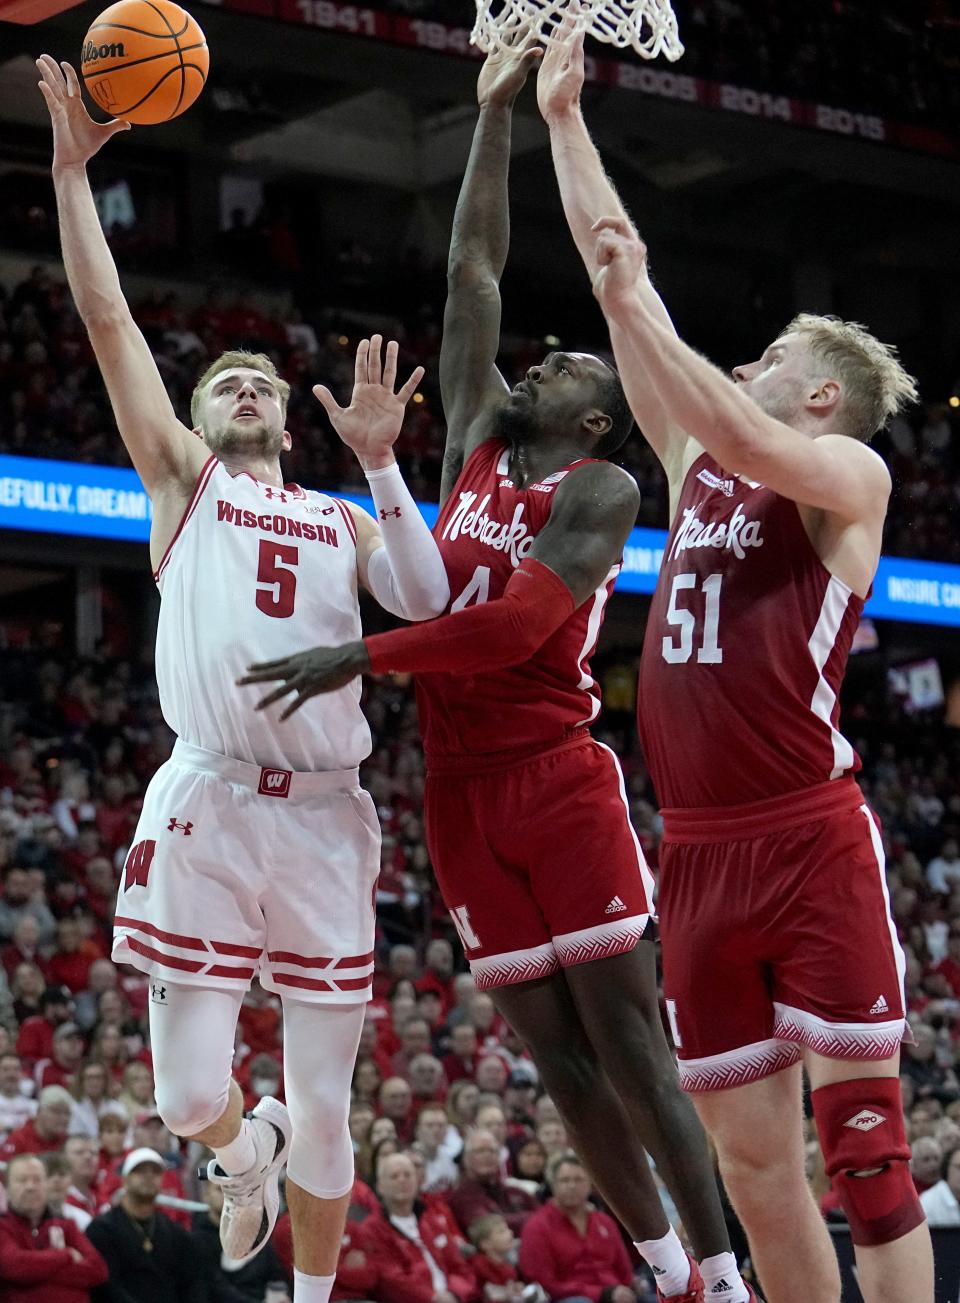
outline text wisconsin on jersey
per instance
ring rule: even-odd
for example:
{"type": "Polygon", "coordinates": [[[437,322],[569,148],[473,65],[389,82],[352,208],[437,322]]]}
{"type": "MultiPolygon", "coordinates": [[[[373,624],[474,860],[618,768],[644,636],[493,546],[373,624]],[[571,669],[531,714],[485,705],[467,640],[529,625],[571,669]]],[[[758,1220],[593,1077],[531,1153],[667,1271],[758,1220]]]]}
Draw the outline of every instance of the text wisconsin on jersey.
{"type": "Polygon", "coordinates": [[[220,499],[217,503],[217,520],[240,527],[258,529],[268,533],[315,541],[335,547],[339,547],[337,533],[334,527],[300,521],[291,517],[280,515],[258,514],[220,499]]]}

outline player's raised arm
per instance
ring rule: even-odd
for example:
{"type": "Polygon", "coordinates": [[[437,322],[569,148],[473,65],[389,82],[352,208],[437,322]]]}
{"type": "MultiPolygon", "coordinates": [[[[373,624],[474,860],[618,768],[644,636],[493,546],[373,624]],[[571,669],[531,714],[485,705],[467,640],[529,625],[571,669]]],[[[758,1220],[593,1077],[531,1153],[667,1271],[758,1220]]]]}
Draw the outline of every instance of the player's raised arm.
{"type": "MultiPolygon", "coordinates": [[[[729,471],[759,482],[797,503],[832,513],[848,521],[882,520],[891,486],[890,475],[881,458],[865,442],[885,419],[916,394],[916,388],[891,351],[859,328],[862,349],[870,351],[874,365],[884,372],[885,411],[878,408],[870,429],[845,431],[853,416],[842,385],[825,361],[803,356],[804,344],[799,334],[789,332],[769,346],[760,362],[736,372],[733,381],[663,326],[635,287],[646,250],[632,228],[617,217],[598,221],[594,291],[608,319],[618,327],[612,337],[622,377],[635,368],[651,379],[668,414],[729,471]],[[763,406],[766,383],[756,384],[759,375],[789,366],[799,400],[797,425],[787,424],[763,406]]],[[[784,390],[781,372],[776,393],[784,390]]]]}
{"type": "Polygon", "coordinates": [[[539,47],[498,49],[486,57],[478,82],[479,117],[455,213],[448,260],[448,287],[440,360],[441,393],[448,428],[441,487],[441,503],[449,493],[470,450],[490,435],[490,410],[508,391],[496,365],[500,334],[501,304],[499,285],[509,247],[508,179],[513,104],[540,52],[539,47]]]}
{"type": "MultiPolygon", "coordinates": [[[[604,169],[598,151],[588,131],[581,111],[581,95],[584,82],[584,32],[576,31],[568,16],[544,54],[537,78],[538,105],[549,130],[554,166],[567,223],[589,274],[594,270],[596,237],[592,227],[600,217],[613,214],[632,227],[616,189],[604,169]]],[[[623,378],[628,400],[642,431],[670,475],[681,458],[687,439],[687,433],[670,420],[654,388],[634,367],[630,384],[623,378]]],[[[638,276],[637,290],[652,313],[668,330],[675,330],[668,312],[650,279],[646,261],[638,276]]]]}
{"type": "Polygon", "coordinates": [[[376,521],[358,507],[350,506],[357,528],[357,563],[360,582],[386,610],[402,618],[419,621],[439,615],[449,603],[449,583],[439,550],[405,483],[394,455],[394,444],[401,430],[406,406],[425,372],[419,365],[396,393],[398,344],[390,340],[381,368],[381,335],[360,342],[356,356],[355,383],[350,405],[342,409],[326,386],[316,385],[314,391],[341,440],[355,452],[366,476],[374,502],[376,521]]]}
{"type": "Polygon", "coordinates": [[[75,69],[44,54],[36,62],[42,78],[39,84],[51,116],[54,140],[53,177],[58,209],[63,258],[70,289],[93,346],[122,438],[149,494],[176,482],[189,493],[209,452],[177,418],[147,344],[132,317],[121,288],[114,261],[100,224],[86,172],[87,163],[112,136],[130,126],[121,120],[99,125],[91,119],[83,104],[75,69]]]}
{"type": "Polygon", "coordinates": [[[388,672],[481,674],[521,664],[530,658],[591,595],[610,579],[637,516],[640,494],[631,476],[607,462],[595,462],[576,470],[558,486],[548,525],[540,532],[528,557],[517,567],[501,598],[449,614],[423,628],[400,629],[334,648],[320,647],[276,661],[252,666],[240,685],[284,681],[256,707],[261,710],[294,691],[298,694],[280,718],[286,718],[313,696],[340,688],[359,674],[388,672]]]}

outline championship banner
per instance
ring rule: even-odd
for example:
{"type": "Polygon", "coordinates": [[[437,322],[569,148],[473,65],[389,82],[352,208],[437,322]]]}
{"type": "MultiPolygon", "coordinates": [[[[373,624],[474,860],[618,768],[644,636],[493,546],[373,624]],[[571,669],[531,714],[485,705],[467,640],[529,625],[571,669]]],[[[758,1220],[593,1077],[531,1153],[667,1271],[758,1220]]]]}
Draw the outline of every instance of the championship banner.
{"type": "MultiPolygon", "coordinates": [[[[149,539],[152,506],[136,472],[128,469],[0,455],[0,528],[141,543],[149,539]]],[[[864,613],[874,618],[960,627],[960,566],[885,556],[880,561],[873,593],[864,613]]],[[[618,592],[650,594],[655,588],[667,535],[662,529],[634,528],[624,549],[624,565],[616,587],[618,592]]],[[[374,514],[371,497],[347,492],[338,494],[374,514]]],[[[431,527],[438,516],[437,503],[416,504],[431,527]]]]}
{"type": "MultiPolygon", "coordinates": [[[[586,81],[696,105],[894,146],[912,151],[960,159],[960,137],[931,127],[898,123],[872,114],[687,75],[659,65],[587,54],[585,63],[586,81]]],[[[350,35],[460,58],[482,58],[481,52],[469,43],[470,29],[330,0],[203,0],[210,5],[233,12],[250,13],[341,35],[350,35]]]]}

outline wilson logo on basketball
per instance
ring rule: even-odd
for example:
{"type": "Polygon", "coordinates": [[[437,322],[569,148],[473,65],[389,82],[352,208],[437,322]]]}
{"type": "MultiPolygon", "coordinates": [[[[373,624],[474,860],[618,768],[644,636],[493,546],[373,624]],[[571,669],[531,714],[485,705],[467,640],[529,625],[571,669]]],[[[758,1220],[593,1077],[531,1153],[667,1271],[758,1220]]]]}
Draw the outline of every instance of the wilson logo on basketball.
{"type": "Polygon", "coordinates": [[[280,769],[261,768],[261,773],[258,794],[284,798],[288,797],[292,772],[280,769]]]}
{"type": "Polygon", "coordinates": [[[93,63],[101,59],[112,58],[126,58],[124,43],[121,42],[97,45],[88,40],[82,49],[81,60],[83,64],[93,63]]]}

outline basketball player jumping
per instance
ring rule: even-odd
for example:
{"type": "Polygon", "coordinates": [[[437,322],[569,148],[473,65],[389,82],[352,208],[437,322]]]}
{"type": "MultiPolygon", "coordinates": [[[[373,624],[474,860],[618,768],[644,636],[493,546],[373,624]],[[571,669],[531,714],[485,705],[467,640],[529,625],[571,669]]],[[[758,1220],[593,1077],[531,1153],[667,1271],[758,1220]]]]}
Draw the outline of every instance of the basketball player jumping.
{"type": "Polygon", "coordinates": [[[805,1183],[801,1104],[802,1065],[810,1076],[814,1114],[826,1165],[849,1221],[866,1303],[930,1303],[934,1294],[931,1243],[910,1174],[898,1075],[900,1041],[904,1033],[903,957],[889,914],[880,831],[853,778],[860,761],[838,729],[839,691],[850,646],[877,568],[891,477],[867,441],[917,390],[892,351],[855,323],[801,314],[753,363],[734,369],[733,382],[679,340],[647,273],[646,252],[603,171],[578,109],[583,75],[582,38],[569,38],[545,58],[539,88],[568,219],[606,316],[630,404],[669,479],[671,526],[646,632],[640,676],[640,733],[664,819],[659,903],[666,992],[683,1078],[718,1149],[721,1168],[771,1303],[838,1303],[841,1283],[829,1235],[805,1183]]]}
{"type": "Polygon", "coordinates": [[[171,758],[152,779],[119,890],[112,957],[152,974],[150,1022],[159,1112],[170,1130],[214,1149],[207,1175],[225,1189],[221,1236],[226,1256],[243,1261],[265,1245],[277,1216],[279,1170],[289,1153],[287,1196],[293,1219],[296,1303],[328,1303],[354,1170],[347,1119],[351,1074],[372,978],[374,925],[373,890],[379,867],[379,824],[372,800],[359,786],[357,767],[372,745],[355,683],[301,715],[295,728],[242,706],[234,681],[252,657],[276,654],[288,639],[352,639],[360,634],[358,582],[396,615],[423,620],[445,609],[450,591],[437,547],[401,479],[391,448],[421,369],[395,394],[397,345],[389,345],[381,378],[380,337],[359,346],[352,406],[343,411],[323,387],[316,390],[338,432],[363,463],[383,525],[340,500],[282,483],[279,457],[291,444],[283,423],[289,389],[266,356],[228,352],[211,365],[192,394],[193,432],[178,422],[148,347],[130,315],[95,209],[85,164],[123,124],[96,125],[86,114],[73,68],[43,55],[38,64],[54,130],[54,177],[66,274],[103,374],[121,435],[152,500],[151,556],[162,597],[155,664],[164,718],[178,736],[171,758]],[[253,976],[283,999],[286,1107],[267,1098],[244,1120],[241,1093],[230,1072],[241,1000],[253,976]]]}
{"type": "Polygon", "coordinates": [[[422,631],[403,630],[255,668],[245,682],[285,681],[263,704],[299,692],[288,714],[315,692],[335,689],[365,671],[415,671],[427,763],[426,830],[438,881],[478,982],[529,1046],[580,1156],[655,1272],[661,1298],[703,1300],[704,1284],[663,1213],[642,1145],[647,1145],[676,1202],[716,1300],[743,1302],[752,1297],[730,1252],[710,1160],[697,1117],[682,1093],[660,1020],[651,921],[651,879],[629,820],[622,777],[615,755],[588,734],[601,702],[588,664],[638,505],[637,484],[608,460],[632,428],[618,377],[602,360],[586,354],[552,353],[511,391],[496,366],[501,312],[499,285],[510,241],[507,192],[512,106],[539,52],[508,49],[488,57],[479,78],[479,119],[454,221],[440,376],[448,425],[440,517],[435,528],[454,596],[449,617],[422,631]]]}

